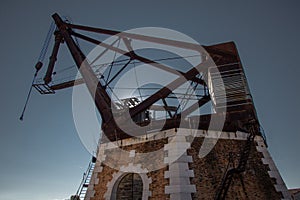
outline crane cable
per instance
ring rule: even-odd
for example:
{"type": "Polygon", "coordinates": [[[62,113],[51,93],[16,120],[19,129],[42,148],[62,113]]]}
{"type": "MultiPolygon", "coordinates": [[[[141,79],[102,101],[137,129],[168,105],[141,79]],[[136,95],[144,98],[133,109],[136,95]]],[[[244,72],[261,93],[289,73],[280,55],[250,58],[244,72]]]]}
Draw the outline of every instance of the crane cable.
{"type": "MultiPolygon", "coordinates": [[[[115,50],[112,62],[108,65],[110,65],[109,72],[108,73],[106,82],[108,82],[108,80],[110,76],[112,68],[114,65],[117,53],[115,50]]],[[[121,39],[119,37],[118,40],[117,48],[119,48],[120,43],[121,39]]]]}
{"type": "Polygon", "coordinates": [[[45,56],[47,52],[51,38],[52,38],[54,31],[54,30],[56,26],[54,22],[51,22],[49,29],[44,42],[42,49],[39,56],[38,61],[43,62],[45,58],[45,56]]]}
{"type": "Polygon", "coordinates": [[[50,40],[54,32],[55,27],[56,27],[54,22],[52,22],[50,26],[49,30],[47,34],[43,45],[41,50],[40,55],[39,55],[37,64],[35,66],[36,71],[35,71],[30,88],[28,92],[26,100],[20,117],[19,119],[22,121],[23,121],[24,116],[28,103],[32,90],[35,80],[39,71],[42,67],[43,63],[42,63],[44,60],[49,46],[50,40]]]}
{"type": "Polygon", "coordinates": [[[19,119],[22,121],[23,121],[24,114],[29,100],[32,90],[34,82],[38,72],[38,70],[36,70],[36,71],[33,78],[31,86],[27,95],[27,96],[24,107],[23,108],[21,115],[19,119]]]}

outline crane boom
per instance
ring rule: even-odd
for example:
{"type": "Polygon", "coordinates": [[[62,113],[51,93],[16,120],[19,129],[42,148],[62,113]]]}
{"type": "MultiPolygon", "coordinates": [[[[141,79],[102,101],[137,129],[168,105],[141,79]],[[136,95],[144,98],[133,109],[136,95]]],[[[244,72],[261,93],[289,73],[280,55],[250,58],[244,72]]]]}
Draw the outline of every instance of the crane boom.
{"type": "Polygon", "coordinates": [[[59,32],[66,43],[70,51],[78,69],[80,72],[85,82],[90,93],[94,98],[96,106],[102,117],[103,123],[107,123],[111,121],[112,117],[111,108],[114,104],[105,90],[94,73],[91,67],[86,59],[84,55],[78,47],[73,39],[70,34],[70,30],[62,20],[58,14],[55,14],[52,16],[57,26],[59,32]]]}
{"type": "MultiPolygon", "coordinates": [[[[222,106],[227,106],[229,99],[231,108],[225,113],[220,113],[205,115],[201,115],[202,122],[194,127],[207,127],[212,116],[222,116],[226,115],[226,119],[231,119],[235,116],[238,116],[239,120],[225,126],[224,129],[229,129],[233,131],[239,128],[240,121],[247,121],[248,119],[257,118],[252,101],[247,92],[247,84],[245,80],[243,71],[235,44],[230,42],[209,46],[203,46],[198,44],[181,41],[138,34],[91,27],[73,24],[63,21],[57,13],[52,16],[57,27],[54,33],[55,37],[55,41],[46,74],[44,78],[44,83],[36,83],[32,85],[42,94],[53,94],[55,90],[59,90],[80,84],[85,83],[91,96],[93,97],[95,105],[101,116],[102,120],[102,130],[110,140],[131,137],[118,128],[117,124],[127,126],[128,116],[124,115],[122,103],[119,98],[115,103],[108,90],[112,86],[109,84],[118,79],[129,65],[134,66],[135,61],[147,64],[170,74],[177,75],[177,77],[166,85],[157,90],[132,107],[128,107],[129,115],[133,120],[146,113],[151,108],[160,107],[156,105],[161,99],[164,103],[163,106],[169,114],[169,118],[166,121],[166,128],[177,127],[180,119],[191,119],[187,125],[193,120],[192,113],[210,101],[212,102],[216,109],[222,110],[222,106]],[[201,62],[185,71],[179,68],[165,64],[159,60],[152,59],[137,53],[131,45],[131,42],[136,40],[150,43],[154,43],[196,52],[201,58],[201,62]],[[127,58],[121,62],[122,67],[114,69],[114,75],[108,76],[104,79],[105,74],[98,73],[93,62],[89,63],[85,55],[81,50],[77,42],[74,38],[82,40],[102,47],[106,50],[100,54],[97,58],[101,57],[107,51],[111,51],[119,54],[127,58]],[[65,80],[62,82],[52,82],[52,78],[54,66],[61,42],[65,42],[82,77],[76,80],[65,80]],[[186,104],[180,112],[171,113],[174,106],[168,104],[165,99],[172,96],[172,92],[187,82],[195,83],[196,87],[202,87],[204,94],[197,95],[197,101],[192,104],[186,104]],[[108,35],[114,35],[119,38],[111,45],[84,34],[78,33],[77,30],[85,32],[90,32],[108,35]],[[229,96],[220,96],[217,89],[207,83],[218,86],[220,77],[225,80],[234,79],[237,84],[233,84],[225,83],[225,92],[231,92],[229,96]],[[116,41],[122,41],[127,49],[123,49],[118,46],[113,46],[116,41]],[[222,71],[221,75],[215,74],[213,69],[222,71]],[[114,110],[117,110],[118,116],[113,116],[114,110]],[[238,94],[233,91],[239,86],[238,94]]],[[[164,123],[158,119],[152,119],[152,125],[164,123]]],[[[144,122],[139,122],[142,127],[144,122]]],[[[189,101],[189,98],[183,102],[189,101]]]]}

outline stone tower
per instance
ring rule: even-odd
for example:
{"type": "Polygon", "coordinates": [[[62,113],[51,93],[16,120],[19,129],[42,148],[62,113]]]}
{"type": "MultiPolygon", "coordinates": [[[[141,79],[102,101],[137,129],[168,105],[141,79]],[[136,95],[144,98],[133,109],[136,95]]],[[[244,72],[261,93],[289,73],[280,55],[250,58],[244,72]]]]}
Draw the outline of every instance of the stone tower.
{"type": "Polygon", "coordinates": [[[137,137],[122,136],[122,132],[118,133],[110,133],[110,141],[102,140],[97,153],[97,160],[85,198],[86,200],[115,199],[139,199],[143,200],[150,199],[180,199],[184,200],[195,199],[290,199],[289,193],[267,149],[265,138],[259,127],[255,110],[234,42],[205,47],[208,51],[223,52],[212,57],[218,68],[209,68],[206,78],[211,100],[217,116],[206,115],[201,116],[197,122],[191,117],[184,118],[179,125],[178,120],[160,130],[155,130],[155,124],[137,137]],[[226,95],[224,97],[218,93],[218,80],[220,76],[223,81],[226,95]],[[225,115],[218,114],[225,105],[227,109],[225,115]],[[218,125],[222,120],[222,116],[224,120],[222,128],[218,130],[218,125]],[[222,98],[227,100],[222,105],[222,98]],[[217,76],[216,69],[219,71],[217,76]]]}
{"type": "MultiPolygon", "coordinates": [[[[225,174],[232,165],[237,165],[238,157],[247,140],[247,133],[238,131],[234,132],[222,132],[188,129],[176,130],[175,128],[152,133],[147,136],[143,136],[138,139],[134,138],[129,138],[111,143],[102,143],[97,156],[97,160],[85,199],[95,200],[106,199],[191,199],[214,199],[219,189],[225,174]],[[151,166],[140,164],[138,153],[157,150],[163,148],[165,152],[161,158],[167,166],[151,172],[151,166]],[[205,138],[209,143],[216,143],[211,151],[203,158],[199,158],[199,150],[205,138]],[[105,162],[114,162],[116,166],[113,167],[105,165],[105,162]],[[181,152],[179,158],[174,162],[172,157],[178,157],[177,152],[181,152]],[[119,148],[127,151],[120,153],[119,148]],[[182,148],[186,149],[182,154],[182,148]]],[[[290,199],[288,191],[268,151],[262,136],[256,135],[252,147],[245,171],[239,174],[235,174],[227,193],[226,199],[290,199]]]]}

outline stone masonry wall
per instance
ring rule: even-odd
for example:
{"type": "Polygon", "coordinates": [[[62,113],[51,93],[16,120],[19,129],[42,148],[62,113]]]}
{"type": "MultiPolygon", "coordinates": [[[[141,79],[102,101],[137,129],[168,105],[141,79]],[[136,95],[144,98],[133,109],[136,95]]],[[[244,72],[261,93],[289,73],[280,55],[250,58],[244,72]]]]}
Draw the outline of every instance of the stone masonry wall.
{"type": "MultiPolygon", "coordinates": [[[[173,129],[162,132],[154,133],[145,137],[139,138],[131,138],[116,142],[113,146],[111,143],[101,144],[93,177],[89,187],[89,193],[84,200],[101,200],[115,199],[116,196],[114,188],[124,176],[129,173],[138,173],[141,177],[143,184],[143,195],[142,200],[167,200],[188,195],[188,199],[200,200],[203,199],[213,199],[220,185],[227,168],[230,154],[232,159],[230,166],[237,166],[240,154],[246,141],[247,134],[239,132],[235,133],[230,133],[224,132],[220,133],[213,131],[192,131],[189,129],[184,130],[180,137],[176,136],[177,132],[173,129]],[[174,167],[178,170],[178,177],[171,173],[173,166],[166,165],[156,170],[150,170],[161,162],[170,164],[169,161],[174,152],[173,147],[181,148],[179,143],[185,144],[185,140],[189,146],[184,157],[180,157],[178,164],[174,167]],[[201,159],[199,156],[199,150],[203,144],[204,137],[208,137],[212,143],[216,143],[212,150],[209,149],[209,153],[201,159]],[[191,188],[190,192],[182,191],[177,196],[175,189],[184,183],[188,183],[191,188]],[[156,151],[162,149],[164,153],[155,155],[150,154],[145,158],[139,157],[139,153],[144,153],[156,151]],[[171,140],[175,135],[177,140],[172,140],[174,144],[170,145],[171,140]],[[184,163],[188,167],[182,167],[184,163]],[[183,178],[182,174],[188,175],[183,178]],[[110,165],[115,162],[115,166],[110,165]],[[110,163],[109,166],[104,163],[110,163]]],[[[234,177],[228,192],[227,199],[270,199],[274,200],[281,199],[289,199],[284,193],[285,189],[285,185],[280,176],[276,171],[274,166],[270,164],[271,157],[266,157],[266,148],[256,140],[251,149],[250,156],[246,167],[246,171],[234,177]]]]}
{"type": "MultiPolygon", "coordinates": [[[[232,153],[233,162],[237,167],[240,151],[245,143],[245,141],[239,140],[229,140],[219,139],[211,152],[206,157],[199,159],[198,154],[199,150],[203,141],[203,138],[195,138],[192,144],[192,148],[188,150],[188,154],[192,156],[194,162],[190,164],[191,169],[193,169],[195,176],[191,181],[192,183],[196,185],[197,193],[193,195],[193,199],[213,199],[225,173],[229,160],[229,153],[232,153]]],[[[253,144],[245,172],[240,175],[235,175],[227,194],[227,199],[270,199],[274,200],[282,198],[281,194],[274,189],[275,180],[270,178],[268,172],[268,167],[261,162],[262,154],[256,151],[255,144],[253,144]]]]}
{"type": "MultiPolygon", "coordinates": [[[[107,187],[109,183],[113,180],[113,175],[119,172],[122,172],[122,169],[115,169],[110,166],[105,165],[105,162],[116,163],[116,166],[123,166],[126,168],[131,163],[133,166],[136,165],[140,168],[147,171],[148,168],[151,168],[151,166],[142,164],[144,162],[140,162],[138,157],[133,155],[139,153],[152,152],[162,148],[163,149],[164,145],[168,142],[168,138],[158,139],[159,140],[149,141],[145,140],[145,142],[141,143],[123,146],[116,148],[107,149],[104,151],[105,157],[104,163],[101,164],[102,168],[102,172],[98,173],[97,176],[99,180],[97,185],[95,183],[93,188],[95,192],[93,197],[90,198],[90,200],[104,200],[107,192],[107,187]],[[120,153],[119,148],[124,150],[124,152],[120,153]]],[[[168,185],[168,180],[164,178],[164,173],[168,168],[167,166],[159,170],[151,171],[145,173],[148,178],[151,179],[151,183],[149,185],[149,189],[150,193],[149,200],[154,199],[169,199],[169,195],[166,195],[164,191],[165,185],[168,185]]],[[[160,156],[162,157],[157,160],[163,161],[163,155],[160,156]]],[[[154,161],[151,165],[155,165],[154,161]]],[[[128,172],[124,172],[125,175],[128,172]]]]}

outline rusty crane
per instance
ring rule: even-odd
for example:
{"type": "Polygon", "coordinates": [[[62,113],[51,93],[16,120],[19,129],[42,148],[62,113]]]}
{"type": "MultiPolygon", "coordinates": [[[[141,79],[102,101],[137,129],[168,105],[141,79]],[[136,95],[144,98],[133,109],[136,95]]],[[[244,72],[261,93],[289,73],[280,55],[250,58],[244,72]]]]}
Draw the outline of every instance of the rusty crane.
{"type": "MultiPolygon", "coordinates": [[[[113,113],[114,110],[120,110],[124,109],[124,105],[129,112],[132,119],[140,126],[147,124],[151,121],[153,127],[162,125],[163,129],[183,127],[190,127],[194,117],[191,113],[210,102],[214,108],[215,112],[198,116],[200,119],[196,124],[192,124],[193,127],[199,129],[208,129],[212,117],[216,118],[225,116],[224,131],[234,131],[241,130],[250,133],[248,140],[241,154],[239,164],[236,168],[229,169],[225,174],[215,197],[217,199],[224,199],[230,185],[233,175],[244,171],[246,165],[254,135],[261,134],[256,113],[238,53],[236,48],[233,42],[226,43],[209,46],[201,46],[197,44],[156,37],[92,27],[74,24],[63,20],[58,14],[54,14],[53,17],[56,28],[54,32],[55,39],[47,70],[42,81],[33,81],[32,87],[42,94],[52,94],[59,90],[85,83],[102,118],[102,129],[104,133],[110,141],[133,137],[120,129],[117,124],[126,123],[127,120],[120,111],[116,118],[113,113]],[[179,74],[180,76],[167,85],[160,88],[144,99],[130,98],[122,101],[123,106],[120,107],[120,102],[115,102],[108,92],[111,83],[133,62],[147,63],[152,66],[160,69],[172,74],[179,74]],[[143,41],[151,43],[155,43],[197,52],[204,58],[200,64],[192,67],[185,71],[180,70],[164,64],[155,59],[148,58],[133,50],[130,43],[135,40],[143,41]],[[126,59],[110,78],[103,82],[105,74],[97,74],[91,63],[86,59],[86,55],[79,46],[77,40],[85,41],[92,44],[101,46],[108,50],[122,54],[126,59]],[[76,66],[82,77],[79,79],[75,79],[57,83],[52,81],[57,57],[60,47],[64,42],[71,54],[76,66]],[[195,95],[197,99],[196,103],[186,106],[182,109],[168,104],[166,100],[171,97],[172,91],[187,82],[195,88],[202,88],[202,94],[195,95]],[[112,36],[117,36],[117,40],[123,42],[127,49],[124,49],[114,46],[115,42],[112,44],[108,44],[84,33],[91,33],[112,36]],[[147,115],[150,109],[154,109],[161,110],[162,108],[169,114],[165,119],[156,119],[147,115]],[[218,95],[218,84],[216,78],[223,80],[226,96],[218,95]],[[216,65],[214,66],[208,66],[205,59],[208,55],[216,65]],[[156,106],[158,101],[163,102],[161,106],[156,106]]],[[[42,62],[39,61],[36,66],[37,73],[42,67],[42,62]]],[[[188,102],[191,97],[184,94],[181,98],[188,102]]]]}

